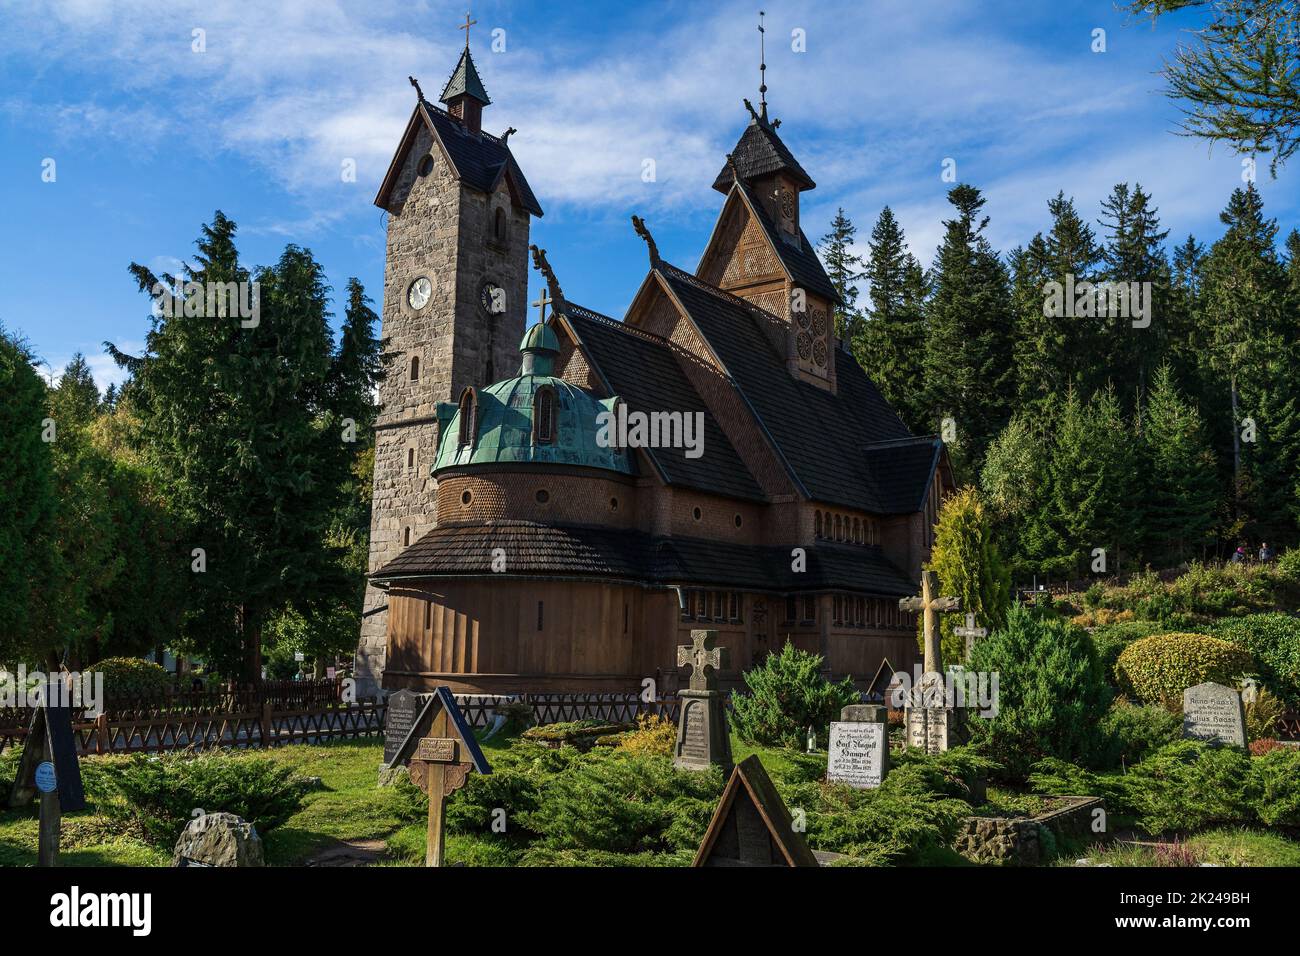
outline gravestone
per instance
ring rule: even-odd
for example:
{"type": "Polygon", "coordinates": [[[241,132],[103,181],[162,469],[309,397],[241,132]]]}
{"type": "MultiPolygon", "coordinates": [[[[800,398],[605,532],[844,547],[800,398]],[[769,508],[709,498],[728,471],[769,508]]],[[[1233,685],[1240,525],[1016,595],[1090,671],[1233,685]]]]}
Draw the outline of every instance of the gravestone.
{"type": "Polygon", "coordinates": [[[751,755],[734,768],[693,862],[693,867],[817,867],[818,862],[802,834],[796,831],[790,814],[757,755],[751,755]]]}
{"type": "Polygon", "coordinates": [[[202,815],[192,820],[182,832],[174,848],[172,867],[264,867],[263,843],[254,826],[235,814],[224,812],[217,812],[202,815]]]}
{"type": "Polygon", "coordinates": [[[1241,694],[1233,688],[1212,682],[1206,682],[1183,690],[1183,737],[1246,748],[1247,740],[1244,705],[1241,694]]]}
{"type": "Polygon", "coordinates": [[[678,646],[678,666],[691,666],[690,687],[679,692],[680,708],[677,739],[674,750],[674,766],[702,771],[714,763],[721,766],[724,773],[730,772],[733,764],[729,736],[721,694],[717,688],[716,671],[726,665],[727,649],[714,647],[718,632],[710,630],[693,630],[691,645],[678,646]]]}
{"type": "Polygon", "coordinates": [[[379,773],[379,786],[388,786],[399,776],[405,773],[405,768],[392,766],[394,756],[409,734],[419,712],[425,696],[407,689],[401,689],[389,695],[386,705],[383,761],[379,773]]]}
{"type": "Polygon", "coordinates": [[[827,780],[863,789],[879,787],[888,772],[889,748],[886,710],[883,706],[858,704],[842,708],[840,721],[830,723],[827,780]]]}
{"type": "Polygon", "coordinates": [[[942,673],[941,640],[938,625],[938,613],[960,611],[960,598],[939,596],[938,574],[928,570],[923,572],[921,596],[899,600],[900,610],[922,612],[924,648],[924,672],[907,701],[905,742],[907,747],[922,749],[927,753],[943,752],[956,742],[960,725],[957,711],[947,706],[946,689],[942,673]]]}

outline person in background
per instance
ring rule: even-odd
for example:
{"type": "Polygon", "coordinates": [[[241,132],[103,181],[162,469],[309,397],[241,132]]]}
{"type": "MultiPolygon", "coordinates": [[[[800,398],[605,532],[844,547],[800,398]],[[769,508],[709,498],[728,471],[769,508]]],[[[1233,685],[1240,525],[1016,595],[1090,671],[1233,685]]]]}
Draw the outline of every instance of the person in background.
{"type": "Polygon", "coordinates": [[[1262,542],[1258,554],[1259,562],[1269,562],[1273,560],[1274,556],[1273,550],[1268,546],[1266,542],[1262,542]]]}
{"type": "Polygon", "coordinates": [[[1231,558],[1232,563],[1237,564],[1241,564],[1247,562],[1247,554],[1244,545],[1239,545],[1234,552],[1231,558]]]}

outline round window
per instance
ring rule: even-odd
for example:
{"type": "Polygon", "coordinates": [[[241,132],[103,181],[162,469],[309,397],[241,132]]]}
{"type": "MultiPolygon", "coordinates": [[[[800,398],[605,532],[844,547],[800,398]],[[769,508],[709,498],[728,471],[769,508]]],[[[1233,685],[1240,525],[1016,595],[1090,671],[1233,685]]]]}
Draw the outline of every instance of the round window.
{"type": "Polygon", "coordinates": [[[610,498],[610,510],[616,512],[619,507],[619,501],[616,497],[610,498]]]}
{"type": "Polygon", "coordinates": [[[434,164],[434,160],[431,154],[426,154],[419,162],[417,169],[419,175],[423,177],[427,176],[432,172],[434,164]]]}
{"type": "Polygon", "coordinates": [[[738,512],[734,517],[734,523],[736,528],[740,528],[742,526],[743,520],[741,515],[738,512]]]}
{"type": "Polygon", "coordinates": [[[693,517],[695,521],[700,521],[702,517],[702,510],[698,507],[693,508],[693,517]]]}
{"type": "Polygon", "coordinates": [[[462,505],[469,505],[471,502],[473,497],[471,492],[468,490],[464,490],[461,496],[461,501],[462,505]]]}
{"type": "Polygon", "coordinates": [[[549,492],[543,489],[537,491],[535,497],[537,502],[543,504],[547,503],[549,500],[549,492]]]}

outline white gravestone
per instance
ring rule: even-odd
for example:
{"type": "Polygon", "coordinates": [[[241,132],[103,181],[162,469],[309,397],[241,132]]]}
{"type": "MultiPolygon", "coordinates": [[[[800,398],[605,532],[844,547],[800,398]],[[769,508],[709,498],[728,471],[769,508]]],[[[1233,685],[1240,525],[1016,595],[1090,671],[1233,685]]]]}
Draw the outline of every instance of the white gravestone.
{"type": "Polygon", "coordinates": [[[1235,689],[1213,682],[1207,682],[1186,689],[1183,694],[1183,737],[1241,747],[1247,746],[1244,707],[1241,694],[1235,689]]]}
{"type": "Polygon", "coordinates": [[[858,788],[874,788],[880,786],[885,774],[888,744],[885,724],[878,722],[831,722],[827,780],[846,784],[858,788]]]}

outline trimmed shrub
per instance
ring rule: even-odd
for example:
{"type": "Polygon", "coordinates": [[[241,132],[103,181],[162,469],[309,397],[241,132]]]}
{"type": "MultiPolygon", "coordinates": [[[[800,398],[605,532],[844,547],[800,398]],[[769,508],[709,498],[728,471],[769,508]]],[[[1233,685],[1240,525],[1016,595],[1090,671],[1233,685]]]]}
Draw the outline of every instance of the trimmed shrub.
{"type": "Polygon", "coordinates": [[[1240,676],[1253,670],[1253,662],[1248,652],[1232,643],[1201,634],[1171,633],[1152,636],[1136,641],[1121,653],[1116,664],[1116,674],[1122,691],[1149,703],[1180,704],[1183,690],[1209,680],[1234,686],[1240,676]]]}
{"type": "Polygon", "coordinates": [[[1091,636],[1099,657],[1107,681],[1115,681],[1115,666],[1120,654],[1134,641],[1160,633],[1166,633],[1168,629],[1158,622],[1130,619],[1101,625],[1091,631],[1091,636]]]}
{"type": "MultiPolygon", "coordinates": [[[[1219,621],[1210,627],[1209,631],[1212,635],[1231,642],[1249,651],[1259,669],[1260,677],[1271,690],[1292,706],[1300,706],[1300,618],[1280,613],[1266,613],[1219,621]]],[[[1289,553],[1300,553],[1300,548],[1296,550],[1289,553]]]]}
{"type": "Polygon", "coordinates": [[[90,666],[91,673],[102,673],[104,677],[104,693],[106,697],[150,696],[163,693],[173,686],[173,676],[164,668],[153,662],[138,658],[117,657],[104,659],[90,666]]]}
{"type": "Polygon", "coordinates": [[[1099,727],[1112,698],[1088,633],[1046,612],[1018,604],[1009,611],[1006,625],[976,645],[969,667],[973,671],[998,675],[998,712],[991,720],[970,715],[973,732],[987,744],[987,752],[1013,779],[1023,779],[1033,764],[1047,756],[1089,764],[1103,757],[1105,740],[1099,727]]]}
{"type": "Polygon", "coordinates": [[[1110,742],[1104,765],[1110,767],[1127,767],[1137,763],[1153,751],[1181,739],[1182,718],[1161,706],[1133,704],[1126,699],[1122,698],[1115,701],[1102,722],[1102,730],[1110,742]]]}
{"type": "Polygon", "coordinates": [[[823,658],[796,648],[788,641],[779,654],[770,654],[762,664],[743,675],[750,693],[732,695],[731,726],[742,739],[752,744],[801,748],[805,742],[809,725],[814,727],[821,743],[826,743],[830,721],[837,720],[842,707],[859,701],[859,694],[850,677],[837,684],[830,683],[821,674],[823,658]]]}
{"type": "Polygon", "coordinates": [[[237,755],[216,751],[195,756],[185,751],[158,755],[138,755],[98,767],[99,772],[82,779],[99,812],[154,845],[170,849],[197,809],[205,813],[230,812],[255,825],[262,836],[282,824],[299,809],[310,786],[304,778],[297,776],[292,768],[258,755],[237,755]]]}

